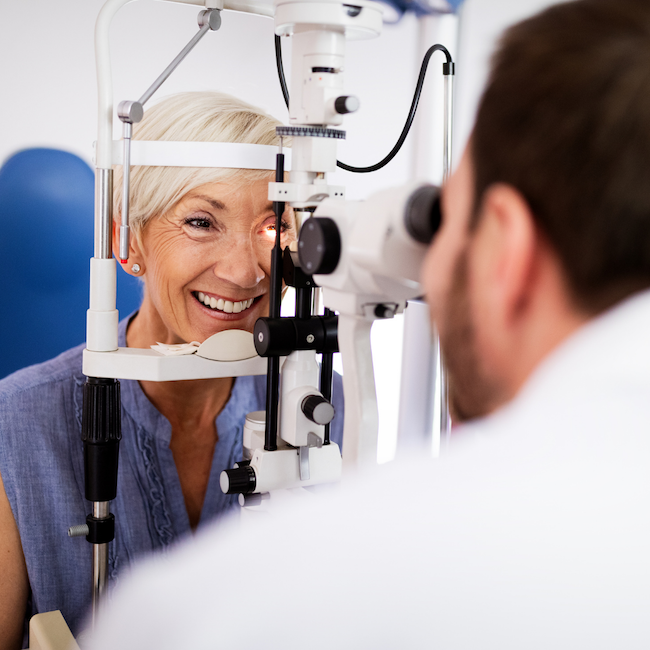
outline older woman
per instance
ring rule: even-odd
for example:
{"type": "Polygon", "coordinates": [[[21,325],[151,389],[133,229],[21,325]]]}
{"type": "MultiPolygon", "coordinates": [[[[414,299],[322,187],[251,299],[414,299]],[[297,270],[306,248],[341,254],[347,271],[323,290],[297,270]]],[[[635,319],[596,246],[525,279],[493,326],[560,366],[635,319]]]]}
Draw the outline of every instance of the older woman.
{"type": "MultiPolygon", "coordinates": [[[[140,310],[119,324],[119,346],[145,348],[156,342],[173,343],[200,341],[225,328],[253,329],[256,319],[268,313],[270,253],[275,237],[275,218],[266,194],[270,171],[142,167],[132,170],[131,222],[134,235],[126,271],[143,279],[144,294],[140,310]]],[[[33,613],[60,609],[74,633],[88,610],[91,593],[91,551],[84,539],[67,539],[67,527],[84,522],[90,507],[84,496],[83,455],[80,437],[83,378],[80,345],[50,361],[15,373],[0,384],[0,648],[20,647],[24,623],[33,613]]],[[[110,506],[116,517],[116,536],[109,553],[109,575],[111,582],[133,559],[166,546],[227,512],[237,502],[219,490],[219,473],[242,457],[242,428],[246,413],[264,408],[265,376],[161,383],[122,381],[122,439],[117,497],[110,506]]],[[[209,141],[275,144],[277,121],[257,109],[231,97],[216,93],[185,93],[168,99],[149,109],[133,137],[144,140],[209,141]]],[[[296,236],[291,216],[287,212],[282,227],[285,246],[296,236]]],[[[333,422],[332,439],[341,443],[342,416],[333,422]]],[[[334,384],[337,410],[342,411],[340,377],[334,384]]],[[[121,205],[118,190],[114,205],[121,205]]]]}

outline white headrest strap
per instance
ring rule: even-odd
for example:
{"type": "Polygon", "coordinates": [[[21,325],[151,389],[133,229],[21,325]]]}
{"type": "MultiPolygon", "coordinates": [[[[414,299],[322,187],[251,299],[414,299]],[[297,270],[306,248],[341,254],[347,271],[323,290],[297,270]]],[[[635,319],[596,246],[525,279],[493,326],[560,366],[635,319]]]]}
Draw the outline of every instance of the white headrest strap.
{"type": "MultiPolygon", "coordinates": [[[[149,141],[132,140],[131,145],[130,161],[132,166],[204,167],[213,168],[233,168],[267,170],[275,170],[278,147],[269,145],[233,143],[149,141]]],[[[119,140],[112,143],[112,164],[121,166],[123,157],[123,142],[119,140]]],[[[291,151],[285,148],[285,169],[290,170],[291,151]]]]}

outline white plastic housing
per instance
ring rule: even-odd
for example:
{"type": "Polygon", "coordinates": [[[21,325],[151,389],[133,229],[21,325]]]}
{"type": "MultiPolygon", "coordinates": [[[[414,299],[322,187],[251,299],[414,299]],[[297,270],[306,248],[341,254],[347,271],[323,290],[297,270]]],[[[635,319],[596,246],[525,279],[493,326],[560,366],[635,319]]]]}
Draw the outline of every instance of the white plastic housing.
{"type": "Polygon", "coordinates": [[[295,209],[299,209],[307,207],[316,207],[322,201],[327,198],[334,198],[340,200],[345,198],[345,188],[342,186],[336,186],[324,184],[318,184],[293,182],[289,183],[279,183],[271,182],[269,185],[268,200],[273,201],[290,202],[295,209]]]}
{"type": "Polygon", "coordinates": [[[292,39],[292,66],[290,112],[290,123],[304,125],[341,125],[344,117],[332,110],[333,105],[331,101],[343,94],[343,74],[345,50],[345,36],[342,30],[336,31],[332,28],[315,29],[311,26],[297,26],[292,39]]]}
{"type": "Polygon", "coordinates": [[[245,420],[243,432],[243,455],[245,460],[250,460],[255,449],[264,448],[266,411],[256,411],[248,414],[245,420]]]}
{"type": "Polygon", "coordinates": [[[294,33],[297,27],[308,26],[315,28],[336,28],[348,38],[353,39],[362,39],[373,38],[381,34],[383,23],[383,9],[379,3],[366,0],[354,0],[353,7],[362,9],[358,14],[356,10],[350,11],[352,3],[347,4],[338,0],[275,0],[275,30],[277,35],[290,35],[294,33]]]}
{"type": "Polygon", "coordinates": [[[321,395],[317,389],[319,377],[319,370],[313,351],[303,350],[291,353],[287,358],[282,368],[280,410],[280,422],[279,433],[282,439],[294,447],[304,446],[308,445],[308,437],[310,432],[316,434],[322,441],[324,438],[324,426],[316,424],[308,419],[302,411],[301,406],[304,399],[311,395],[321,395]]]}
{"type": "Polygon", "coordinates": [[[338,332],[339,344],[343,365],[343,382],[345,402],[344,436],[345,444],[343,459],[345,467],[374,466],[377,460],[378,412],[370,336],[372,319],[341,313],[339,317],[339,328],[338,332]]]}
{"type": "Polygon", "coordinates": [[[292,169],[297,171],[316,172],[332,172],[336,171],[337,150],[337,140],[332,138],[310,137],[298,137],[293,139],[292,150],[292,169]]]}
{"type": "Polygon", "coordinates": [[[119,316],[116,306],[116,263],[114,259],[107,259],[91,258],[90,269],[90,304],[87,313],[87,330],[86,335],[87,349],[99,352],[108,352],[116,350],[118,346],[117,332],[119,316]]]}
{"type": "Polygon", "coordinates": [[[195,354],[178,356],[166,356],[154,350],[131,348],[118,348],[111,352],[96,352],[88,349],[84,350],[82,371],[86,376],[153,381],[170,381],[256,375],[265,375],[267,370],[267,361],[262,356],[238,361],[217,361],[206,359],[195,354]]]}
{"type": "Polygon", "coordinates": [[[294,448],[281,448],[272,452],[259,448],[253,452],[250,465],[254,468],[256,476],[256,484],[255,493],[260,493],[283,489],[308,486],[339,481],[341,477],[342,467],[341,451],[336,443],[331,443],[318,448],[309,448],[309,463],[310,477],[306,480],[300,480],[299,450],[294,448]]]}
{"type": "Polygon", "coordinates": [[[292,63],[290,112],[290,123],[297,125],[327,125],[336,126],[342,124],[344,117],[335,110],[334,100],[343,94],[343,76],[346,38],[370,38],[380,35],[382,26],[382,10],[379,4],[367,1],[349,4],[336,0],[277,0],[275,12],[276,35],[292,35],[292,63]]]}
{"type": "Polygon", "coordinates": [[[403,303],[422,294],[422,288],[419,282],[420,271],[428,246],[414,240],[406,230],[404,219],[405,208],[412,194],[422,183],[413,183],[400,188],[386,190],[376,193],[365,202],[343,202],[329,199],[322,202],[317,209],[314,216],[331,218],[337,223],[341,240],[341,257],[333,273],[325,275],[318,274],[314,276],[316,283],[326,289],[325,295],[331,297],[330,304],[326,301],[326,306],[339,311],[364,315],[363,305],[374,303],[403,303]]]}

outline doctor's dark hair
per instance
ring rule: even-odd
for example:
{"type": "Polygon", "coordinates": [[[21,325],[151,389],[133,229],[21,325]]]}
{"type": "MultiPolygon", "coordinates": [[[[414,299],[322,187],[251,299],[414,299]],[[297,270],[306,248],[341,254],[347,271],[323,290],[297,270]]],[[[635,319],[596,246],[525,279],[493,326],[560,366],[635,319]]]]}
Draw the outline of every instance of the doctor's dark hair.
{"type": "Polygon", "coordinates": [[[638,290],[650,286],[650,2],[646,0],[580,0],[555,6],[507,30],[493,59],[491,75],[479,107],[471,145],[475,171],[475,220],[480,213],[480,199],[491,184],[501,182],[512,185],[525,197],[541,230],[559,255],[576,306],[593,313],[603,310],[638,290]]]}

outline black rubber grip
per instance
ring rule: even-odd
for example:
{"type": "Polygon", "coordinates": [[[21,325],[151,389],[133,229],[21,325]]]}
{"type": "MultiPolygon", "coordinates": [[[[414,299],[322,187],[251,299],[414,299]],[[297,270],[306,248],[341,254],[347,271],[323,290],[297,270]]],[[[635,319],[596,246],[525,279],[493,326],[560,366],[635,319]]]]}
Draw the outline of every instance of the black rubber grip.
{"type": "Polygon", "coordinates": [[[119,380],[111,379],[88,377],[84,386],[83,396],[82,437],[84,449],[85,497],[90,501],[110,501],[116,497],[119,448],[121,437],[121,409],[119,380]]]}

